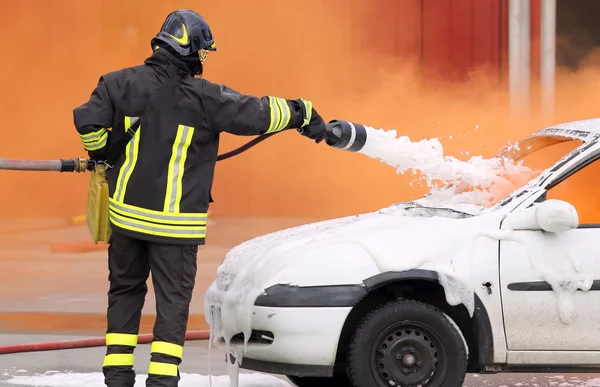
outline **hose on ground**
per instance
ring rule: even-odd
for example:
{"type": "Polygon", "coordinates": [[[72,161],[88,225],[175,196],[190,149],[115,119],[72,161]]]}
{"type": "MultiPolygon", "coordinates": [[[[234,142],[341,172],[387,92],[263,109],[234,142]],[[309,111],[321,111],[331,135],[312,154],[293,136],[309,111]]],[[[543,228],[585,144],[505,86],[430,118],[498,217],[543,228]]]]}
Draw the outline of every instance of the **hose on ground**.
{"type": "MultiPolygon", "coordinates": [[[[83,339],[59,341],[50,342],[34,343],[20,344],[0,346],[0,354],[10,354],[26,352],[55,351],[53,350],[73,349],[97,347],[104,347],[106,344],[106,338],[92,338],[90,339],[83,339]]],[[[185,339],[187,341],[202,340],[208,340],[210,336],[210,330],[199,330],[197,331],[190,331],[186,332],[185,339]]],[[[138,336],[138,344],[147,344],[152,342],[153,338],[153,334],[143,334],[138,336]]]]}

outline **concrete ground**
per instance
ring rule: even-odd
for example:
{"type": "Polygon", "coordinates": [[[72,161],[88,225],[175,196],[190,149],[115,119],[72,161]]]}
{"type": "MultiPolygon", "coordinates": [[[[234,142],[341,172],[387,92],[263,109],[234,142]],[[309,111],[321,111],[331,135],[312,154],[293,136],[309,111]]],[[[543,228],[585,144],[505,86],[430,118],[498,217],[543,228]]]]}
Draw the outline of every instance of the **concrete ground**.
{"type": "MultiPolygon", "coordinates": [[[[105,327],[105,316],[107,283],[107,263],[105,246],[90,252],[67,252],[64,248],[76,249],[90,244],[86,228],[83,224],[73,225],[63,219],[29,220],[0,220],[0,326],[0,345],[72,339],[82,337],[102,337],[105,327]]],[[[207,325],[203,316],[203,296],[226,252],[233,246],[258,235],[312,221],[318,219],[260,219],[218,218],[209,227],[207,246],[202,247],[199,254],[197,284],[191,307],[190,330],[206,329],[207,325]]],[[[51,371],[84,373],[99,373],[105,349],[101,347],[57,351],[0,355],[0,386],[30,385],[67,387],[67,384],[7,384],[6,381],[16,376],[24,376],[51,371]]],[[[469,375],[465,384],[469,387],[534,386],[541,387],[600,386],[600,375],[502,374],[498,375],[469,375]]],[[[180,366],[183,373],[207,375],[209,371],[207,341],[191,341],[186,344],[184,363],[180,366]]],[[[149,292],[144,311],[141,333],[151,332],[155,309],[152,287],[149,284],[149,292]]],[[[212,375],[226,375],[224,355],[214,348],[210,358],[212,375]]],[[[145,375],[149,360],[149,345],[140,345],[136,353],[136,369],[145,375]]],[[[257,381],[245,383],[241,378],[240,387],[258,387],[287,386],[279,376],[279,384],[257,381]]],[[[102,386],[101,374],[95,374],[93,383],[68,384],[68,386],[102,386]]],[[[209,385],[201,382],[186,382],[181,385],[201,387],[209,385]]],[[[229,383],[212,386],[224,387],[229,383]]]]}

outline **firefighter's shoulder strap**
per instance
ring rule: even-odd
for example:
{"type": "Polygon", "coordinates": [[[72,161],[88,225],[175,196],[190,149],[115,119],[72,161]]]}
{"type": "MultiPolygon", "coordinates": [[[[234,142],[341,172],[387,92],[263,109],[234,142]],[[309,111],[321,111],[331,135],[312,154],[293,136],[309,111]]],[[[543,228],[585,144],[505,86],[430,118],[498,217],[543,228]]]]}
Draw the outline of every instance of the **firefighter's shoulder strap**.
{"type": "Polygon", "coordinates": [[[141,119],[138,117],[132,117],[133,125],[127,129],[125,134],[108,154],[104,162],[97,163],[91,175],[89,186],[86,213],[86,222],[92,238],[96,245],[99,241],[109,243],[112,233],[109,214],[109,190],[106,175],[107,168],[112,168],[116,162],[125,151],[128,143],[134,136],[140,125],[141,119]]]}
{"type": "Polygon", "coordinates": [[[123,154],[131,138],[133,138],[141,123],[141,119],[138,117],[132,117],[131,120],[134,124],[127,129],[125,134],[108,154],[105,160],[105,164],[111,169],[122,154],[123,154]]]}

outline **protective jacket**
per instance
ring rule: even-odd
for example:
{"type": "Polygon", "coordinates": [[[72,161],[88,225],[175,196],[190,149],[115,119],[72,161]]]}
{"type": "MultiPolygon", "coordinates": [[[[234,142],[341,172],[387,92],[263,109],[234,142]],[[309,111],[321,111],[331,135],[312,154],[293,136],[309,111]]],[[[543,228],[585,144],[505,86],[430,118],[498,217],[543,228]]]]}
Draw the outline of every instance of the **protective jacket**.
{"type": "Polygon", "coordinates": [[[309,117],[304,116],[313,109],[309,101],[290,100],[272,96],[256,97],[242,94],[226,86],[191,76],[184,63],[162,48],[156,51],[140,65],[108,73],[102,76],[87,102],[74,109],[74,123],[84,146],[91,156],[99,158],[110,151],[136,120],[140,119],[140,126],[121,157],[107,173],[110,199],[110,219],[114,232],[154,242],[176,244],[205,244],[207,216],[220,133],[226,132],[238,135],[256,135],[300,127],[309,117]]]}

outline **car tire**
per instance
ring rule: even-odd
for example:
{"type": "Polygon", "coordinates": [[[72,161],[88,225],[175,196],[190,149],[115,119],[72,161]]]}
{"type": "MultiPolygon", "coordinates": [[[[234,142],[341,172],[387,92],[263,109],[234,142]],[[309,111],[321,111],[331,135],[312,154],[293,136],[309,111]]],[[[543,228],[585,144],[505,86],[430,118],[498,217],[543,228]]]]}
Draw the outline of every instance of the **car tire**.
{"type": "Polygon", "coordinates": [[[347,369],[349,379],[354,387],[370,386],[375,387],[403,386],[408,387],[418,386],[429,387],[459,387],[463,385],[468,360],[467,349],[460,332],[444,313],[430,305],[412,300],[393,300],[371,311],[362,319],[353,333],[349,343],[347,369]]]}
{"type": "Polygon", "coordinates": [[[299,387],[352,387],[352,386],[346,374],[345,373],[341,374],[336,374],[332,377],[308,377],[292,376],[290,375],[286,377],[296,386],[299,387]]]}

